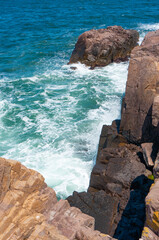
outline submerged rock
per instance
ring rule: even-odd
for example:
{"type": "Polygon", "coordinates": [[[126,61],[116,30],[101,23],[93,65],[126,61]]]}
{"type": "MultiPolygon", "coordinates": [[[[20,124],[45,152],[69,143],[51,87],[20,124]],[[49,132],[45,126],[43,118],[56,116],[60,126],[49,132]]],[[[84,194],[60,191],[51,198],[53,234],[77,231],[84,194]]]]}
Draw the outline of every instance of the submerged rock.
{"type": "Polygon", "coordinates": [[[42,175],[36,171],[26,168],[19,162],[0,158],[0,213],[1,217],[0,222],[0,240],[7,240],[11,239],[18,240],[36,240],[34,239],[43,240],[75,240],[73,239],[82,240],[110,240],[112,238],[97,231],[94,231],[94,219],[90,216],[83,214],[80,210],[69,205],[68,201],[64,200],[57,201],[56,195],[53,189],[49,188],[46,184],[42,175]]]}
{"type": "Polygon", "coordinates": [[[87,66],[91,66],[91,68],[93,68],[97,66],[105,66],[109,64],[109,63],[123,61],[127,60],[127,57],[129,57],[131,51],[137,44],[139,38],[139,34],[137,31],[133,30],[126,30],[119,26],[113,26],[105,29],[93,30],[87,31],[80,35],[73,51],[70,59],[69,64],[80,62],[86,64],[87,66]]]}

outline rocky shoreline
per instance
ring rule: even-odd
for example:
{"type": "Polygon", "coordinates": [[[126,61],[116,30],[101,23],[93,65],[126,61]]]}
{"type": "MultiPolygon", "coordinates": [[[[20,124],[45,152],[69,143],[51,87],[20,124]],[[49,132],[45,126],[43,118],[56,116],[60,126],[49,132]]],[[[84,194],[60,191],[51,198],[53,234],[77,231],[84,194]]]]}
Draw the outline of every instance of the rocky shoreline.
{"type": "Polygon", "coordinates": [[[21,240],[27,239],[31,240],[35,239],[42,240],[63,240],[67,239],[74,240],[109,240],[113,239],[126,240],[155,240],[159,239],[159,156],[158,152],[159,140],[159,31],[148,33],[145,38],[141,46],[137,46],[138,34],[135,30],[125,30],[120,27],[110,27],[105,30],[92,30],[83,34],[79,39],[69,63],[74,62],[73,55],[76,55],[75,59],[77,60],[78,51],[84,52],[87,47],[91,46],[87,52],[89,56],[87,60],[84,53],[84,63],[93,68],[97,66],[104,66],[113,61],[125,60],[130,56],[129,70],[125,96],[123,100],[121,114],[121,120],[117,120],[113,121],[111,126],[104,125],[101,132],[96,163],[92,171],[88,191],[80,193],[74,192],[73,195],[64,200],[57,201],[56,195],[53,189],[49,188],[44,181],[42,175],[35,171],[27,168],[20,163],[16,161],[0,158],[0,210],[1,214],[0,229],[0,240],[21,240]],[[104,49],[106,51],[104,56],[103,54],[104,49]]]}
{"type": "Polygon", "coordinates": [[[159,200],[157,191],[159,162],[158,158],[159,134],[159,96],[158,88],[159,84],[159,31],[147,33],[141,45],[134,48],[131,53],[125,97],[123,99],[121,114],[121,120],[114,121],[111,126],[104,125],[101,133],[97,158],[96,163],[91,174],[90,184],[87,192],[80,193],[74,192],[74,194],[68,198],[70,205],[78,207],[83,212],[95,218],[95,228],[116,238],[122,240],[128,239],[131,240],[137,240],[141,237],[144,239],[159,239],[159,200]],[[150,189],[153,182],[155,176],[155,185],[150,189]]]}

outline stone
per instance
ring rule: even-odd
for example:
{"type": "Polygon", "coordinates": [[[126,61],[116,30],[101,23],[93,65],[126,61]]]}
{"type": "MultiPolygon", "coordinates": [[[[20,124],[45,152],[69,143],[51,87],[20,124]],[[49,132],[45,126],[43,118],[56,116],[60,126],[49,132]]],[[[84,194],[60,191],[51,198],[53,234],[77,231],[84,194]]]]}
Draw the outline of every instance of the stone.
{"type": "Polygon", "coordinates": [[[153,148],[153,143],[142,143],[141,145],[143,152],[144,159],[147,166],[150,167],[154,166],[154,162],[155,158],[154,160],[152,156],[153,148]]]}
{"type": "Polygon", "coordinates": [[[131,51],[137,44],[139,38],[139,34],[137,31],[133,30],[126,30],[119,26],[112,26],[110,27],[105,28],[107,29],[92,30],[85,32],[79,36],[78,40],[73,51],[70,59],[69,64],[80,62],[92,68],[99,66],[99,67],[108,65],[110,63],[115,62],[126,61],[129,56],[131,51]]]}
{"type": "Polygon", "coordinates": [[[94,218],[83,213],[78,209],[74,207],[71,207],[67,200],[63,200],[57,201],[55,191],[47,186],[42,175],[35,171],[27,168],[19,162],[2,158],[0,158],[0,214],[1,218],[0,223],[0,240],[7,240],[12,239],[17,240],[55,240],[75,240],[73,239],[85,240],[89,239],[108,240],[113,238],[106,236],[102,236],[100,232],[94,231],[94,218]]]}
{"type": "Polygon", "coordinates": [[[154,240],[154,239],[158,240],[159,238],[159,179],[156,179],[154,184],[152,185],[149,193],[146,198],[146,219],[144,229],[142,235],[142,239],[145,240],[154,240]]]}
{"type": "Polygon", "coordinates": [[[99,230],[101,232],[105,233],[109,232],[109,235],[115,231],[114,226],[112,223],[112,220],[117,211],[118,205],[118,199],[112,198],[112,196],[105,193],[105,191],[101,190],[93,193],[89,192],[85,192],[79,193],[75,192],[74,191],[73,196],[68,197],[68,200],[71,206],[75,206],[79,208],[84,213],[94,217],[95,219],[95,229],[99,230]]]}
{"type": "Polygon", "coordinates": [[[141,45],[133,49],[131,53],[130,61],[128,73],[128,78],[126,86],[126,91],[125,96],[123,100],[121,117],[120,132],[122,135],[126,137],[128,141],[133,143],[138,144],[146,142],[155,142],[159,141],[159,130],[157,125],[158,117],[157,109],[158,105],[158,96],[157,96],[159,88],[159,30],[148,33],[145,37],[141,45]]]}
{"type": "Polygon", "coordinates": [[[144,227],[142,234],[142,238],[139,239],[141,240],[159,240],[159,238],[150,228],[146,227],[144,227]]]}
{"type": "Polygon", "coordinates": [[[153,168],[153,174],[155,178],[159,178],[159,155],[158,153],[157,158],[155,161],[155,164],[153,168]]]}
{"type": "MultiPolygon", "coordinates": [[[[128,143],[126,138],[125,138],[120,134],[118,132],[120,124],[120,120],[114,120],[111,125],[103,125],[100,136],[98,148],[97,161],[98,162],[99,155],[101,150],[105,148],[112,147],[110,148],[120,147],[118,146],[123,146],[127,143],[128,143]]],[[[101,159],[102,158],[100,155],[100,162],[102,162],[101,159]]],[[[105,161],[104,158],[103,161],[105,161]]]]}
{"type": "Polygon", "coordinates": [[[155,127],[157,127],[159,122],[159,96],[157,93],[155,97],[154,97],[152,109],[152,125],[155,127]]]}
{"type": "MultiPolygon", "coordinates": [[[[68,198],[70,205],[77,207],[84,213],[93,216],[95,219],[95,229],[107,234],[116,238],[121,237],[120,234],[121,228],[124,235],[125,233],[130,240],[134,233],[137,232],[137,237],[140,237],[144,223],[145,217],[144,212],[145,202],[145,198],[150,186],[153,181],[148,179],[148,175],[153,174],[146,169],[145,165],[141,161],[142,149],[135,145],[126,143],[122,144],[115,139],[115,127],[112,138],[112,139],[108,137],[112,147],[105,147],[105,141],[100,141],[97,161],[92,171],[91,175],[90,184],[87,192],[80,193],[74,192],[73,195],[68,198]],[[121,220],[121,224],[116,231],[117,227],[121,220]],[[133,219],[135,219],[136,225],[133,224],[133,219]]],[[[101,138],[107,138],[106,135],[109,131],[109,126],[103,128],[101,138]]],[[[120,239],[126,239],[125,237],[120,239]]]]}

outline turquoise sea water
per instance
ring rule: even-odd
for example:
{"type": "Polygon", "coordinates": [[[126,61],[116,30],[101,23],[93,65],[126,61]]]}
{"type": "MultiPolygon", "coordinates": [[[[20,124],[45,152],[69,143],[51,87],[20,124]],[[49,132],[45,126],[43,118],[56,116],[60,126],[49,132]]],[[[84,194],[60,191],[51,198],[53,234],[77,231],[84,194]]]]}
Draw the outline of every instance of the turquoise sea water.
{"type": "Polygon", "coordinates": [[[79,35],[86,30],[104,28],[111,25],[120,25],[125,28],[137,29],[140,33],[140,43],[147,31],[159,29],[159,3],[155,1],[133,1],[81,0],[77,1],[67,0],[52,1],[48,0],[0,0],[0,92],[0,156],[17,160],[29,167],[37,170],[44,175],[47,183],[56,190],[58,196],[64,198],[74,191],[82,191],[87,189],[91,170],[95,161],[96,154],[100,132],[103,124],[109,124],[116,118],[120,118],[121,99],[124,93],[127,76],[128,63],[112,64],[106,67],[90,70],[82,64],[76,64],[77,70],[73,71],[67,63],[79,35]]]}

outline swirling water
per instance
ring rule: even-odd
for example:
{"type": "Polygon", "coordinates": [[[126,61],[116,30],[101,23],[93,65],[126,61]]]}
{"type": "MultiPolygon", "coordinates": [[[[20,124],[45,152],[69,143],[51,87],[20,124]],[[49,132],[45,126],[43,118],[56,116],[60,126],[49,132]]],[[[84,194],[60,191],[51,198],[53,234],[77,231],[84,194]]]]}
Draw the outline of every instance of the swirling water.
{"type": "Polygon", "coordinates": [[[47,183],[56,190],[59,197],[64,198],[74,191],[82,191],[87,189],[91,170],[95,161],[100,132],[103,124],[110,124],[113,119],[120,118],[121,99],[124,93],[127,76],[128,63],[112,64],[106,67],[90,70],[82,64],[75,64],[77,71],[71,70],[67,63],[79,35],[86,30],[104,28],[111,25],[120,25],[125,28],[137,29],[140,33],[140,43],[146,32],[159,29],[159,6],[157,1],[142,0],[138,1],[134,0],[129,1],[87,0],[83,1],[61,0],[56,1],[50,0],[0,0],[1,5],[0,12],[1,27],[0,32],[0,68],[1,72],[0,79],[0,156],[17,160],[29,167],[37,170],[44,175],[47,183]]]}

